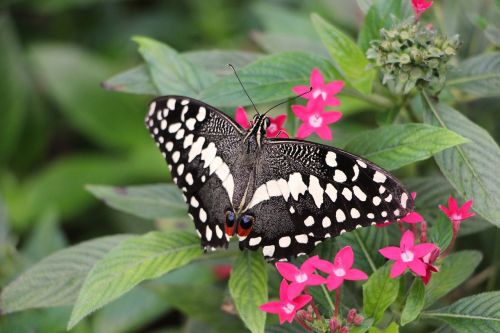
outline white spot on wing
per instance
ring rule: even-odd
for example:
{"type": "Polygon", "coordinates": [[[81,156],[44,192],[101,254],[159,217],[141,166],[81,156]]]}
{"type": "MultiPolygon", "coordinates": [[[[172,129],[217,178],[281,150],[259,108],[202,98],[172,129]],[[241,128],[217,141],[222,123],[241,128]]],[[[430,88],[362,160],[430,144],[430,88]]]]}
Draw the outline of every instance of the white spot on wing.
{"type": "Polygon", "coordinates": [[[167,125],[167,121],[164,119],[163,119],[160,124],[160,127],[162,130],[166,129],[167,125]]]}
{"type": "Polygon", "coordinates": [[[193,177],[191,173],[187,173],[185,177],[185,179],[188,185],[193,185],[194,182],[193,177]]]}
{"type": "Polygon", "coordinates": [[[404,192],[401,196],[401,206],[404,208],[408,207],[407,206],[408,195],[405,193],[404,192]]]}
{"type": "Polygon", "coordinates": [[[366,195],[358,186],[354,186],[353,189],[354,195],[361,201],[366,201],[367,197],[366,195]]]}
{"type": "Polygon", "coordinates": [[[203,137],[199,137],[192,145],[189,152],[188,157],[188,161],[189,163],[193,161],[200,153],[201,155],[202,148],[205,141],[205,138],[203,137]]]}
{"type": "Polygon", "coordinates": [[[356,219],[360,217],[360,213],[356,208],[352,208],[350,212],[351,217],[354,219],[356,219]]]}
{"type": "Polygon", "coordinates": [[[263,246],[263,255],[267,257],[272,257],[274,254],[275,250],[275,246],[273,245],[263,246]]]}
{"type": "Polygon", "coordinates": [[[331,226],[331,221],[329,217],[327,216],[325,216],[322,221],[322,224],[323,228],[327,228],[331,226]]]}
{"type": "Polygon", "coordinates": [[[217,152],[217,150],[215,145],[212,141],[208,146],[201,151],[201,160],[205,162],[204,163],[203,167],[206,168],[208,167],[215,157],[217,152]]]}
{"type": "Polygon", "coordinates": [[[353,182],[356,181],[359,175],[359,169],[358,165],[354,165],[353,169],[354,173],[354,175],[352,179],[353,182]]]}
{"type": "Polygon", "coordinates": [[[373,180],[378,183],[384,183],[386,179],[386,176],[378,171],[376,171],[373,177],[373,180]]]}
{"type": "Polygon", "coordinates": [[[262,184],[264,185],[259,186],[256,191],[255,191],[251,200],[247,208],[248,209],[249,209],[255,206],[261,202],[265,201],[270,199],[269,195],[267,191],[267,187],[266,184],[262,184]]]}
{"type": "Polygon", "coordinates": [[[215,229],[217,237],[220,239],[222,239],[223,235],[223,232],[219,226],[220,225],[216,225],[215,229]]]}
{"type": "Polygon", "coordinates": [[[304,221],[305,226],[310,227],[315,224],[314,218],[312,216],[308,216],[310,217],[307,217],[304,221]]]}
{"type": "Polygon", "coordinates": [[[336,218],[337,222],[341,223],[345,221],[346,219],[345,213],[340,209],[337,209],[336,214],[336,218]]]}
{"type": "Polygon", "coordinates": [[[202,208],[201,207],[199,213],[199,217],[201,221],[202,222],[206,222],[207,220],[207,215],[206,211],[202,208]]]}
{"type": "Polygon", "coordinates": [[[278,181],[274,180],[271,180],[266,183],[267,189],[267,191],[270,197],[275,197],[280,196],[282,195],[279,186],[278,181]]]}
{"type": "Polygon", "coordinates": [[[372,201],[375,206],[378,206],[381,202],[381,198],[377,196],[375,196],[372,201]]]}
{"type": "Polygon", "coordinates": [[[199,109],[198,113],[196,117],[197,120],[201,122],[202,121],[205,119],[206,115],[206,111],[205,107],[201,106],[199,109]]]}
{"type": "Polygon", "coordinates": [[[218,177],[221,181],[222,182],[224,182],[229,175],[230,173],[229,167],[224,163],[222,163],[217,169],[215,172],[218,177]]]}
{"type": "Polygon", "coordinates": [[[255,238],[250,238],[249,243],[250,246],[255,246],[259,244],[260,244],[260,243],[262,239],[261,237],[253,237],[255,238]]]}
{"type": "Polygon", "coordinates": [[[284,179],[280,179],[277,181],[280,189],[280,191],[283,196],[286,202],[288,199],[290,194],[290,190],[288,186],[288,182],[284,179]]]}
{"type": "Polygon", "coordinates": [[[209,169],[209,175],[211,175],[224,163],[220,157],[218,156],[217,155],[211,163],[210,162],[209,169]]]}
{"type": "Polygon", "coordinates": [[[167,102],[167,106],[170,110],[174,110],[175,108],[176,100],[172,98],[170,98],[167,102]]]}
{"type": "Polygon", "coordinates": [[[356,159],[357,164],[363,168],[366,168],[367,166],[367,164],[362,161],[358,159],[357,161],[356,159]]]}
{"type": "Polygon", "coordinates": [[[183,138],[185,133],[185,130],[183,129],[181,129],[176,133],[175,138],[175,139],[179,140],[183,138]]]}
{"type": "Polygon", "coordinates": [[[172,152],[173,146],[174,146],[172,142],[170,142],[170,141],[166,143],[165,146],[166,150],[170,152],[171,150],[172,152]]]}
{"type": "Polygon", "coordinates": [[[333,180],[336,182],[342,183],[346,181],[347,179],[347,178],[344,172],[338,169],[336,169],[334,175],[333,180]]]}
{"type": "Polygon", "coordinates": [[[183,146],[184,149],[186,149],[192,145],[193,143],[194,135],[192,134],[187,135],[184,139],[183,146]]]}
{"type": "Polygon", "coordinates": [[[191,206],[195,208],[197,208],[199,205],[199,203],[197,199],[193,196],[190,201],[191,206]]]}
{"type": "Polygon", "coordinates": [[[337,198],[337,191],[335,187],[332,184],[328,183],[326,187],[325,193],[327,194],[332,202],[335,202],[337,198]]]}
{"type": "Polygon", "coordinates": [[[196,119],[195,118],[192,118],[188,119],[185,123],[187,128],[192,131],[192,129],[193,131],[196,123],[196,119]]]}
{"type": "Polygon", "coordinates": [[[206,228],[206,233],[205,235],[207,240],[210,241],[211,241],[212,237],[212,229],[211,231],[210,226],[207,225],[206,228]]]}
{"type": "Polygon", "coordinates": [[[315,203],[318,208],[320,208],[323,202],[323,197],[324,191],[319,182],[318,178],[314,177],[316,176],[311,175],[310,177],[309,188],[308,187],[309,192],[313,198],[315,203]]]}
{"type": "Polygon", "coordinates": [[[300,235],[296,235],[295,238],[297,242],[303,244],[307,244],[308,240],[308,236],[306,234],[302,234],[300,235]]]}
{"type": "Polygon", "coordinates": [[[299,194],[303,194],[306,192],[307,188],[306,184],[303,182],[302,177],[300,173],[296,172],[297,173],[294,173],[289,176],[288,185],[291,194],[294,199],[294,200],[298,200],[299,194]]]}
{"type": "Polygon", "coordinates": [[[149,116],[152,116],[156,107],[156,102],[152,102],[150,105],[149,110],[149,116]]]}
{"type": "Polygon", "coordinates": [[[352,199],[352,193],[348,188],[344,188],[342,192],[342,195],[347,199],[345,200],[351,201],[352,199]]]}
{"type": "Polygon", "coordinates": [[[232,201],[234,190],[234,180],[232,175],[230,173],[229,175],[224,181],[222,184],[226,191],[228,195],[229,199],[232,205],[232,201]]]}
{"type": "Polygon", "coordinates": [[[175,123],[171,125],[168,128],[168,132],[170,133],[174,133],[180,129],[182,125],[181,123],[175,123]]]}
{"type": "Polygon", "coordinates": [[[279,246],[283,248],[287,248],[291,243],[291,238],[288,236],[284,236],[279,239],[279,246]]]}
{"type": "Polygon", "coordinates": [[[172,159],[174,163],[177,163],[179,161],[180,157],[180,153],[179,151],[175,151],[172,155],[172,159]]]}
{"type": "Polygon", "coordinates": [[[336,155],[334,152],[330,151],[326,154],[326,156],[325,160],[327,165],[331,167],[335,167],[337,166],[336,155]]]}

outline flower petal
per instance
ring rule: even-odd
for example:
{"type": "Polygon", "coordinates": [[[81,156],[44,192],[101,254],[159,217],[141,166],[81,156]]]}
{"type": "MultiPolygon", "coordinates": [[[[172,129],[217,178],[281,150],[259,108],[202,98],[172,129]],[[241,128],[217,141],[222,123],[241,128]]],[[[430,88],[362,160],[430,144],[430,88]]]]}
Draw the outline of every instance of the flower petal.
{"type": "Polygon", "coordinates": [[[327,289],[331,291],[338,288],[342,283],[343,283],[344,279],[336,276],[335,274],[331,274],[327,279],[327,289]]]}
{"type": "Polygon", "coordinates": [[[336,255],[334,260],[334,264],[336,267],[340,267],[346,270],[350,269],[352,267],[354,260],[354,256],[352,248],[350,246],[346,246],[340,250],[336,255]]]}
{"type": "Polygon", "coordinates": [[[451,213],[446,206],[442,205],[439,205],[438,208],[442,211],[449,217],[451,214],[451,213]]]}
{"type": "Polygon", "coordinates": [[[314,267],[328,274],[331,274],[333,271],[335,266],[334,265],[334,264],[329,261],[320,259],[318,259],[313,262],[314,267]]]}
{"type": "Polygon", "coordinates": [[[292,88],[292,91],[296,93],[298,95],[302,95],[302,97],[303,98],[308,99],[312,97],[310,92],[310,86],[303,85],[299,85],[292,88]],[[301,94],[305,94],[303,95],[301,94]]]}
{"type": "Polygon", "coordinates": [[[331,124],[337,122],[341,119],[343,115],[342,112],[334,111],[329,111],[331,112],[326,112],[322,114],[321,115],[325,124],[331,124]]]}
{"type": "Polygon", "coordinates": [[[309,276],[308,274],[308,280],[306,281],[306,285],[310,286],[314,286],[326,283],[326,279],[323,277],[319,275],[314,274],[310,274],[309,276]]]}
{"type": "Polygon", "coordinates": [[[288,284],[286,280],[284,279],[283,279],[280,285],[280,290],[279,294],[280,296],[280,300],[285,302],[288,301],[288,284]]]}
{"type": "Polygon", "coordinates": [[[318,255],[314,255],[316,256],[311,257],[304,261],[300,268],[300,270],[307,273],[311,273],[315,271],[316,267],[316,263],[321,260],[318,255]]]}
{"type": "Polygon", "coordinates": [[[297,138],[302,139],[302,138],[306,138],[308,137],[314,132],[315,128],[306,123],[303,123],[299,128],[297,131],[297,138]]]}
{"type": "Polygon", "coordinates": [[[282,262],[277,262],[275,265],[278,271],[282,276],[284,278],[290,281],[294,281],[296,275],[301,272],[300,271],[296,266],[290,263],[282,262]]]}
{"type": "Polygon", "coordinates": [[[289,286],[288,289],[288,299],[293,300],[303,292],[306,285],[303,283],[292,282],[289,286]]]}
{"type": "Polygon", "coordinates": [[[403,235],[400,241],[400,248],[403,250],[411,250],[414,246],[414,235],[412,231],[408,230],[403,234],[403,235]]]}
{"type": "Polygon", "coordinates": [[[237,123],[241,126],[246,129],[250,128],[250,123],[248,119],[248,117],[245,110],[242,106],[238,106],[235,113],[235,119],[237,123]]]}
{"type": "Polygon", "coordinates": [[[297,310],[303,307],[312,300],[312,297],[309,295],[301,295],[294,299],[292,303],[295,305],[295,309],[297,310]]]}
{"type": "Polygon", "coordinates": [[[309,119],[310,115],[310,113],[307,107],[302,105],[292,105],[291,108],[293,113],[302,121],[307,123],[309,119]]]}
{"type": "Polygon", "coordinates": [[[329,95],[333,95],[337,94],[343,89],[344,85],[345,85],[343,81],[334,81],[325,85],[324,89],[329,95]]]}
{"type": "Polygon", "coordinates": [[[461,208],[462,211],[467,212],[468,212],[473,204],[473,200],[468,200],[470,201],[465,202],[461,208]]]}
{"type": "Polygon", "coordinates": [[[408,223],[413,224],[422,222],[424,219],[419,213],[415,212],[408,213],[405,217],[401,219],[402,221],[408,223]]]}
{"type": "Polygon", "coordinates": [[[455,212],[458,210],[458,205],[455,199],[451,196],[450,196],[448,200],[448,206],[450,210],[450,211],[455,212]]]}
{"type": "Polygon", "coordinates": [[[273,119],[273,118],[271,118],[271,123],[275,123],[280,130],[283,126],[286,120],[287,116],[284,114],[280,114],[273,119]]]}
{"type": "Polygon", "coordinates": [[[364,280],[368,279],[368,275],[362,271],[357,269],[350,269],[344,278],[347,280],[364,280]]]}
{"type": "Polygon", "coordinates": [[[401,249],[397,247],[391,246],[380,249],[379,248],[379,253],[385,257],[392,260],[399,260],[401,257],[401,249]]]}
{"type": "Polygon", "coordinates": [[[416,258],[421,258],[432,252],[432,251],[436,249],[436,245],[435,245],[431,243],[425,243],[417,245],[412,249],[416,258]]]}
{"type": "Polygon", "coordinates": [[[323,88],[324,84],[324,80],[322,75],[319,69],[318,68],[314,68],[311,74],[310,82],[312,87],[315,88],[323,88]]]}
{"type": "Polygon", "coordinates": [[[401,261],[395,261],[395,262],[392,267],[390,273],[390,278],[395,278],[399,276],[404,273],[405,269],[407,268],[407,264],[401,261]]]}
{"type": "Polygon", "coordinates": [[[321,139],[326,140],[332,140],[332,133],[329,127],[325,125],[315,129],[315,131],[321,139]]]}
{"type": "Polygon", "coordinates": [[[419,259],[417,259],[407,263],[409,267],[413,272],[419,276],[425,276],[426,272],[426,267],[424,263],[419,259]]]}
{"type": "Polygon", "coordinates": [[[259,306],[259,309],[265,312],[276,314],[280,313],[282,310],[282,306],[281,302],[276,301],[272,301],[267,303],[266,303],[259,306]]]}

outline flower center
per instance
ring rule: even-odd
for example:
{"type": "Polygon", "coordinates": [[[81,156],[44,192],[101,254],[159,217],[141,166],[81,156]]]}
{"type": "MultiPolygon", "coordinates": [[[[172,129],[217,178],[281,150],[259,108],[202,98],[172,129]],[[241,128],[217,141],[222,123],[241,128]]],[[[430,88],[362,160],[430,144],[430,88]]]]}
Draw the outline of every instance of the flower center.
{"type": "Polygon", "coordinates": [[[321,127],[321,125],[323,121],[322,117],[316,114],[309,116],[309,123],[311,126],[316,128],[321,127]]]}
{"type": "Polygon", "coordinates": [[[302,273],[297,274],[295,277],[296,282],[301,283],[302,283],[308,280],[307,274],[300,272],[302,273]]]}
{"type": "Polygon", "coordinates": [[[313,91],[313,95],[312,93],[314,99],[318,98],[318,96],[322,96],[320,97],[324,100],[326,100],[327,96],[327,93],[324,91],[320,89],[317,89],[313,91]]]}
{"type": "Polygon", "coordinates": [[[401,254],[401,258],[403,262],[409,262],[413,261],[414,257],[414,253],[408,250],[407,250],[401,254]]]}
{"type": "Polygon", "coordinates": [[[274,123],[270,124],[268,128],[267,129],[268,131],[272,133],[276,132],[278,128],[277,128],[276,124],[272,124],[274,123]]]}
{"type": "Polygon", "coordinates": [[[283,311],[287,314],[289,314],[293,312],[295,308],[294,304],[288,303],[282,307],[283,311]]]}
{"type": "Polygon", "coordinates": [[[334,270],[334,274],[338,277],[342,277],[346,275],[346,271],[342,268],[338,268],[334,270]]]}
{"type": "Polygon", "coordinates": [[[453,213],[451,217],[451,220],[454,221],[461,221],[462,219],[462,218],[461,214],[455,213],[453,213]]]}

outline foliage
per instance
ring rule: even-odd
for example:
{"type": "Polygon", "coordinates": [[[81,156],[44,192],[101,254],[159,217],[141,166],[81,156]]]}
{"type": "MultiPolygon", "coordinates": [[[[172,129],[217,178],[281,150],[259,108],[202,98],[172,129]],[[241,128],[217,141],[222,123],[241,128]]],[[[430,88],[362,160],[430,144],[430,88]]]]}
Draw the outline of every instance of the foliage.
{"type": "MultiPolygon", "coordinates": [[[[209,1],[166,2],[53,0],[36,1],[18,0],[1,4],[0,19],[0,94],[0,123],[4,125],[0,137],[0,332],[132,332],[192,332],[203,331],[302,332],[302,324],[316,331],[348,332],[500,332],[500,301],[498,272],[500,256],[500,207],[498,103],[500,99],[500,54],[498,37],[499,1],[435,1],[427,11],[416,11],[419,28],[410,8],[423,1],[397,0],[318,1],[209,1]],[[232,242],[228,250],[203,255],[181,195],[143,126],[148,98],[164,94],[178,94],[200,99],[233,115],[237,106],[251,104],[227,64],[233,64],[253,101],[264,109],[294,96],[293,87],[308,85],[313,69],[319,70],[325,82],[343,81],[345,86],[336,97],[343,103],[334,109],[343,114],[342,120],[332,125],[333,142],[312,135],[310,140],[340,147],[366,158],[395,173],[410,190],[418,192],[416,208],[425,221],[414,225],[403,221],[381,228],[367,227],[325,241],[314,252],[340,269],[335,259],[341,248],[352,248],[354,270],[361,270],[370,277],[365,281],[343,283],[331,293],[326,289],[333,284],[308,286],[303,292],[311,296],[312,304],[296,312],[293,324],[277,325],[277,318],[260,310],[259,306],[278,297],[279,277],[273,266],[266,264],[260,252],[241,251],[232,242]],[[415,243],[434,243],[440,250],[420,259],[430,280],[414,272],[391,279],[394,262],[386,262],[378,250],[397,244],[405,228],[416,236],[415,243]],[[474,218],[458,221],[436,208],[452,196],[462,203],[473,198],[474,218]]],[[[287,113],[285,127],[290,136],[296,136],[299,123],[289,102],[271,111],[272,116],[287,113]]],[[[304,262],[300,257],[290,261],[298,267],[304,262]]]]}

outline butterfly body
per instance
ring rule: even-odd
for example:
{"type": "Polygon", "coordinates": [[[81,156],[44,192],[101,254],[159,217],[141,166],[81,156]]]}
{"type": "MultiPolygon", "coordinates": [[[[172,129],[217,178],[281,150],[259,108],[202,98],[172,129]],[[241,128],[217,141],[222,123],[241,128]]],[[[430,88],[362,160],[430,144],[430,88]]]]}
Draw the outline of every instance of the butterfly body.
{"type": "Polygon", "coordinates": [[[333,147],[300,140],[271,138],[265,136],[270,120],[264,115],[257,115],[248,131],[243,129],[225,114],[202,102],[182,96],[164,96],[151,102],[146,124],[169,166],[174,181],[182,191],[203,247],[209,249],[227,246],[231,237],[238,236],[240,248],[255,250],[261,248],[266,259],[281,259],[308,253],[323,240],[360,227],[395,221],[413,210],[413,201],[410,195],[394,177],[374,164],[357,156],[333,147]]]}

